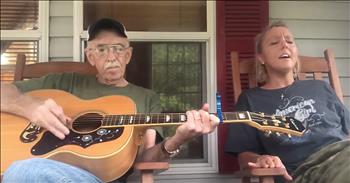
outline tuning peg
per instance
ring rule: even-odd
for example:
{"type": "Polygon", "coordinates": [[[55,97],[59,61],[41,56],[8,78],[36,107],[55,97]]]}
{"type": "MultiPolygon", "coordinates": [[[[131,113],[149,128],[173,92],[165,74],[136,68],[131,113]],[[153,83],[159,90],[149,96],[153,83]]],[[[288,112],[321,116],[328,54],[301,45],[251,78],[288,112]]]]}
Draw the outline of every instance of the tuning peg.
{"type": "Polygon", "coordinates": [[[261,117],[265,117],[265,114],[262,112],[260,113],[261,117]]]}
{"type": "Polygon", "coordinates": [[[289,138],[293,137],[289,134],[287,134],[288,138],[289,138]]]}
{"type": "Polygon", "coordinates": [[[284,124],[286,128],[290,128],[289,124],[287,123],[284,124]]]}
{"type": "Polygon", "coordinates": [[[265,134],[263,134],[267,137],[268,137],[273,133],[269,130],[265,131],[265,134]]]}
{"type": "Polygon", "coordinates": [[[282,121],[286,121],[286,117],[285,116],[281,116],[282,121]]]}
{"type": "Polygon", "coordinates": [[[263,124],[265,125],[269,125],[268,124],[267,120],[263,120],[263,124]]]}
{"type": "Polygon", "coordinates": [[[276,119],[275,115],[271,115],[271,119],[275,120],[276,119]]]}
{"type": "Polygon", "coordinates": [[[274,121],[274,126],[279,126],[279,123],[275,122],[274,121]]]}
{"type": "Polygon", "coordinates": [[[278,136],[280,136],[282,135],[278,132],[276,132],[274,133],[278,136]]]}

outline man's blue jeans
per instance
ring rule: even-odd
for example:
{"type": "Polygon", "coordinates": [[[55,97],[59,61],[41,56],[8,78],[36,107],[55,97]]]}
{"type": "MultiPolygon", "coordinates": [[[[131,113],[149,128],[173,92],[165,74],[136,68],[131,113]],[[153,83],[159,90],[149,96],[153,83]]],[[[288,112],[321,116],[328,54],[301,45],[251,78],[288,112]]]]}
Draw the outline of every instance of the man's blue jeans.
{"type": "Polygon", "coordinates": [[[41,183],[78,183],[82,182],[95,183],[101,183],[102,181],[92,174],[84,170],[67,164],[52,160],[48,159],[39,158],[27,159],[29,160],[18,161],[14,162],[4,173],[3,182],[6,183],[41,183]]]}

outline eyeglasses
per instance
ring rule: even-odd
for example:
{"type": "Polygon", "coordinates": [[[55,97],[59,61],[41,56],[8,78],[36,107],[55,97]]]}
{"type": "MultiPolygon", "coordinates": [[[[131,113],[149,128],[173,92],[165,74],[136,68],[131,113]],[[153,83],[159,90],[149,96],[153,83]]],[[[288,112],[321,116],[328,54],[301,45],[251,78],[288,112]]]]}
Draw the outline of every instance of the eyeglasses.
{"type": "Polygon", "coordinates": [[[106,57],[108,54],[111,47],[114,55],[118,55],[122,53],[124,53],[122,52],[129,48],[130,47],[126,47],[120,44],[113,44],[111,45],[99,45],[95,48],[90,49],[93,50],[95,50],[98,56],[101,57],[106,57]]]}

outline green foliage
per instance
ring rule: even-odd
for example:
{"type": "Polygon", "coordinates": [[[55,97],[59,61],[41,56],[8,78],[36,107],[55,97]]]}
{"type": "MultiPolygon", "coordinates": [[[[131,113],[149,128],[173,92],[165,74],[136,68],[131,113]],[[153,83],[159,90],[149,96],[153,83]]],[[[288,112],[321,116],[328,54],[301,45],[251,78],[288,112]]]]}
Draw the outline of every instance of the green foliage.
{"type": "MultiPolygon", "coordinates": [[[[201,107],[202,103],[202,66],[203,61],[201,55],[204,55],[201,48],[204,43],[152,43],[152,89],[159,94],[162,107],[165,112],[184,112],[188,110],[197,109],[201,107]]],[[[203,140],[201,136],[188,143],[184,149],[178,157],[179,158],[202,158],[203,154],[202,150],[203,140]],[[189,153],[191,152],[195,151],[195,153],[189,153]]],[[[163,128],[163,136],[172,136],[175,132],[176,126],[163,128]]]]}
{"type": "Polygon", "coordinates": [[[200,107],[202,98],[202,78],[201,80],[202,72],[201,67],[202,61],[200,55],[202,55],[201,45],[204,43],[152,43],[152,50],[152,89],[160,94],[162,107],[166,111],[178,112],[200,107]]]}

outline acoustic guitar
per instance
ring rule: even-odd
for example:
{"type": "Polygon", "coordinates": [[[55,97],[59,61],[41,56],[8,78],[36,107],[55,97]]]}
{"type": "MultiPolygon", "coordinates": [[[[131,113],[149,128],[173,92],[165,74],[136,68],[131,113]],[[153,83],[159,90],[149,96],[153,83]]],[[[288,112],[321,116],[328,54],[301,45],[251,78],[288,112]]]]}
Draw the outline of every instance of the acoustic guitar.
{"type": "MultiPolygon", "coordinates": [[[[92,173],[105,182],[117,179],[121,176],[132,166],[137,154],[138,147],[142,142],[142,137],[146,127],[151,126],[178,125],[186,121],[187,118],[185,113],[136,114],[136,105],[130,98],[123,96],[108,96],[90,100],[83,100],[63,91],[57,90],[37,90],[27,94],[36,97],[54,99],[58,104],[62,106],[66,115],[70,116],[73,120],[69,135],[64,140],[60,140],[51,133],[35,125],[24,118],[6,113],[1,113],[1,175],[14,161],[37,157],[53,159],[82,168],[92,173]]],[[[263,131],[270,131],[292,135],[301,136],[304,130],[303,125],[298,121],[290,117],[272,116],[244,111],[245,112],[226,112],[222,113],[222,118],[224,123],[244,123],[263,131]]]]}

